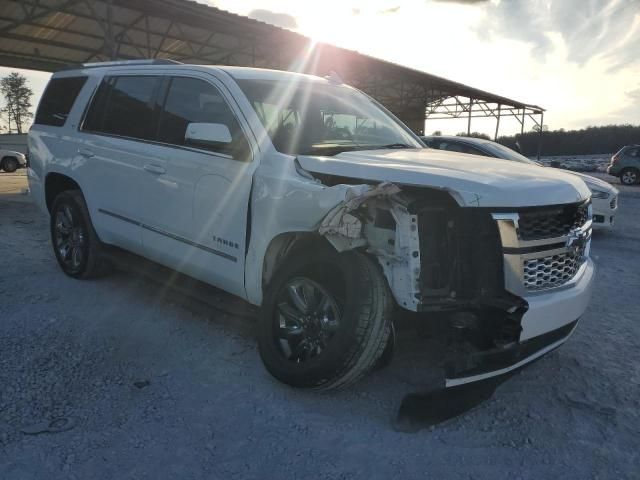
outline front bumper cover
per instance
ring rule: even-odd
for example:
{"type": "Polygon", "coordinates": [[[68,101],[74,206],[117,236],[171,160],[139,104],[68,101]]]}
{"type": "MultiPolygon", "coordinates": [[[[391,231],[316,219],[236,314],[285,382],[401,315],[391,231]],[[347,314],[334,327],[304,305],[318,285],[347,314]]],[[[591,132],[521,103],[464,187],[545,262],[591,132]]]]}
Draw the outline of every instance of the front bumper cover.
{"type": "Polygon", "coordinates": [[[573,280],[562,288],[527,297],[528,310],[523,317],[520,341],[508,347],[479,351],[449,360],[445,364],[445,386],[450,387],[478,381],[505,374],[524,366],[563,344],[573,332],[580,317],[584,314],[591,296],[595,272],[593,261],[589,258],[583,265],[573,280]]]}
{"type": "Polygon", "coordinates": [[[509,373],[532,362],[563,344],[570,337],[577,325],[578,319],[570,323],[550,332],[516,344],[508,347],[474,353],[459,359],[450,361],[445,364],[445,387],[452,387],[472,382],[479,381],[509,373]]]}

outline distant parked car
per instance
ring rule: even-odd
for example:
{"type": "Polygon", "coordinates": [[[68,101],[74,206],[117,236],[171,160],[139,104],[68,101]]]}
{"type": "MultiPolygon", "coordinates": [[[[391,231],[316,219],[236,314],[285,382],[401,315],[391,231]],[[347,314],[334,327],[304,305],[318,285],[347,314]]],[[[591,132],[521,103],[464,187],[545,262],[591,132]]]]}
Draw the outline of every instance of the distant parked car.
{"type": "Polygon", "coordinates": [[[622,184],[627,185],[634,185],[640,183],[640,145],[630,145],[622,148],[622,149],[612,156],[610,165],[607,169],[608,174],[619,178],[622,184]]]}
{"type": "Polygon", "coordinates": [[[15,172],[18,168],[22,168],[26,167],[27,163],[25,155],[21,153],[13,151],[0,149],[0,170],[10,173],[15,172]]]}
{"type": "MultiPolygon", "coordinates": [[[[429,147],[444,150],[497,158],[530,164],[543,165],[528,158],[501,144],[488,140],[478,138],[466,137],[432,136],[420,137],[429,147]]],[[[593,217],[593,228],[598,229],[610,229],[614,224],[618,201],[618,190],[608,183],[595,177],[576,172],[570,172],[583,180],[591,191],[592,195],[593,217]]],[[[640,175],[640,170],[636,170],[637,176],[640,175]]],[[[640,157],[637,163],[640,168],[640,157]]]]}

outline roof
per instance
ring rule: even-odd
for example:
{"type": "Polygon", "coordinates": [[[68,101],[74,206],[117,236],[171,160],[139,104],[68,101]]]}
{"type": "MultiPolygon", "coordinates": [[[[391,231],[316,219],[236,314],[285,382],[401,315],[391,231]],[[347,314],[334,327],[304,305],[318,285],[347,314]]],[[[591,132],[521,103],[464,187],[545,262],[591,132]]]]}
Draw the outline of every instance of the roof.
{"type": "Polygon", "coordinates": [[[323,76],[335,71],[349,84],[361,89],[378,100],[408,123],[425,120],[425,106],[458,96],[465,96],[481,102],[490,102],[514,109],[528,109],[540,113],[541,108],[411,68],[327,44],[317,43],[297,33],[190,0],[0,0],[0,65],[49,71],[54,71],[71,64],[118,59],[158,58],[171,59],[186,63],[245,66],[305,72],[323,76]]]}

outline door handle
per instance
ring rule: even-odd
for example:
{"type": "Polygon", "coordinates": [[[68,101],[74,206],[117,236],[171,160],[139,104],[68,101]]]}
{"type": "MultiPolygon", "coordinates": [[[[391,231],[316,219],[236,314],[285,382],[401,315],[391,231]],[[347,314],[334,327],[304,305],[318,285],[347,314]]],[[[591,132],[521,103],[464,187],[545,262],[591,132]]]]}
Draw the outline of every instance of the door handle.
{"type": "Polygon", "coordinates": [[[162,174],[166,173],[166,169],[163,167],[158,165],[150,164],[145,164],[143,168],[144,168],[145,171],[156,174],[162,174]]]}
{"type": "Polygon", "coordinates": [[[82,156],[88,158],[94,157],[95,155],[96,154],[92,151],[87,149],[80,148],[79,150],[78,148],[78,153],[82,156]]]}

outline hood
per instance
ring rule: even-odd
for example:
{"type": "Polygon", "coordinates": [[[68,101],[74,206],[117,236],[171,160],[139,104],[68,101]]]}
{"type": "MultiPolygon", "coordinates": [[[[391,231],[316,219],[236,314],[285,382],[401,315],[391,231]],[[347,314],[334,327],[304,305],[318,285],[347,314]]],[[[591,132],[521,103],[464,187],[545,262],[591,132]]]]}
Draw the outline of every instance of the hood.
{"type": "Polygon", "coordinates": [[[511,161],[432,149],[404,149],[400,150],[379,150],[346,152],[333,156],[298,156],[299,163],[306,171],[381,182],[386,181],[404,185],[432,187],[451,191],[458,202],[464,206],[491,207],[518,207],[552,205],[578,202],[590,198],[590,191],[582,180],[576,176],[565,172],[511,161]]]}
{"type": "Polygon", "coordinates": [[[609,183],[601,179],[583,173],[575,172],[571,172],[572,175],[575,175],[582,179],[587,185],[588,187],[592,187],[603,191],[611,193],[613,192],[618,193],[617,189],[609,183]]]}

